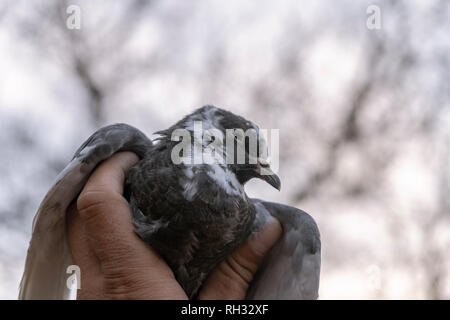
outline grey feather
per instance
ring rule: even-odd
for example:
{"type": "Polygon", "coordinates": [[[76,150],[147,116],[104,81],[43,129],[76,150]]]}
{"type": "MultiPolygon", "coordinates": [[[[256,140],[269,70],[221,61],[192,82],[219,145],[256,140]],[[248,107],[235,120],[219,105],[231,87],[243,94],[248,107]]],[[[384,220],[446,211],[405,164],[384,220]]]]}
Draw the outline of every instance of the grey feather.
{"type": "Polygon", "coordinates": [[[267,202],[257,199],[252,199],[257,209],[257,220],[255,224],[257,229],[261,223],[267,219],[267,214],[279,219],[283,229],[283,234],[267,255],[254,278],[247,294],[247,299],[318,299],[321,258],[321,246],[319,230],[314,220],[306,213],[296,208],[276,203],[267,202]]]}
{"type": "Polygon", "coordinates": [[[184,164],[174,165],[169,155],[175,143],[171,139],[171,132],[178,128],[192,128],[193,121],[204,120],[208,128],[217,128],[223,132],[230,128],[259,128],[248,120],[219,108],[206,106],[187,116],[168,129],[159,132],[158,144],[153,144],[140,130],[124,124],[113,125],[98,130],[78,149],[69,165],[63,170],[41,204],[35,219],[20,290],[20,299],[58,299],[69,298],[70,293],[66,285],[66,269],[71,263],[71,256],[66,237],[65,224],[65,213],[71,202],[75,200],[92,172],[99,163],[118,151],[133,151],[142,159],[126,173],[125,196],[129,201],[137,234],[164,257],[190,298],[195,297],[201,285],[209,273],[229,254],[244,242],[252,231],[257,231],[270,214],[280,220],[284,231],[283,235],[264,260],[248,293],[248,299],[316,299],[318,290],[320,267],[320,239],[317,226],[309,215],[295,208],[248,198],[243,189],[244,184],[251,178],[259,177],[279,189],[281,180],[274,174],[270,178],[259,176],[257,165],[226,165],[210,164],[190,165],[184,164]]]}

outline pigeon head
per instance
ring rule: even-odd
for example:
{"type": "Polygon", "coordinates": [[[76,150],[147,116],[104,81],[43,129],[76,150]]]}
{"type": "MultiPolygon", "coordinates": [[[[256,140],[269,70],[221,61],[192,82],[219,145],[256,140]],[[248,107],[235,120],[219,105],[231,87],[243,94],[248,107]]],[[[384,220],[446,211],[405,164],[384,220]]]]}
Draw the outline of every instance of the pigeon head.
{"type": "MultiPolygon", "coordinates": [[[[209,159],[208,165],[214,162],[227,167],[236,177],[239,183],[243,185],[251,179],[256,178],[262,179],[280,191],[281,183],[279,177],[271,170],[267,155],[267,145],[264,137],[260,134],[259,129],[254,123],[240,116],[226,110],[212,106],[205,106],[196,110],[182,119],[173,126],[166,130],[158,132],[168,138],[172,136],[176,129],[183,129],[189,131],[195,153],[195,143],[201,147],[203,160],[209,159]]],[[[190,160],[194,158],[195,154],[192,154],[190,160]]]]}
{"type": "Polygon", "coordinates": [[[280,190],[281,184],[279,177],[271,170],[268,155],[267,145],[264,137],[260,134],[259,127],[252,122],[242,117],[225,110],[217,108],[216,113],[220,118],[219,122],[225,135],[228,146],[233,145],[233,151],[229,148],[225,148],[228,157],[234,160],[227,164],[235,174],[240,183],[244,184],[253,178],[258,178],[264,180],[276,189],[280,190]]]}

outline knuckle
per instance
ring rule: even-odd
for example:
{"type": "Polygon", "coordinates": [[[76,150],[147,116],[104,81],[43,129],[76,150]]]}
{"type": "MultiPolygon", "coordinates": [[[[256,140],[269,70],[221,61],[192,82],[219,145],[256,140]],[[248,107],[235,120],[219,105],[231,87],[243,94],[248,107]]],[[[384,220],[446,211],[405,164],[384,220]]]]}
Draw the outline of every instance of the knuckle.
{"type": "Polygon", "coordinates": [[[91,220],[98,216],[110,211],[112,208],[122,204],[124,200],[121,196],[110,191],[100,190],[101,191],[94,190],[91,190],[81,193],[77,200],[77,209],[80,215],[86,219],[91,220]]]}
{"type": "Polygon", "coordinates": [[[110,273],[104,275],[104,285],[105,295],[109,299],[124,299],[128,298],[129,293],[133,291],[132,289],[135,283],[129,277],[119,273],[110,273]]]}
{"type": "Polygon", "coordinates": [[[148,278],[147,280],[148,274],[139,270],[129,269],[122,267],[117,267],[104,272],[104,286],[105,296],[109,299],[140,299],[147,296],[149,292],[148,278]]]}
{"type": "Polygon", "coordinates": [[[253,270],[247,267],[247,265],[242,263],[241,259],[236,257],[235,255],[231,254],[220,264],[217,270],[219,275],[215,278],[216,284],[221,288],[221,292],[225,293],[229,296],[237,297],[238,296],[244,296],[253,278],[254,274],[253,270]]]}
{"type": "Polygon", "coordinates": [[[233,253],[233,254],[229,255],[225,261],[230,268],[236,275],[240,280],[244,282],[248,285],[251,281],[253,277],[254,271],[256,270],[256,266],[253,263],[242,257],[233,253]]]}
{"type": "Polygon", "coordinates": [[[95,189],[89,189],[91,190],[83,191],[80,195],[77,200],[77,208],[80,213],[85,213],[89,214],[96,210],[105,208],[107,206],[112,202],[117,200],[116,194],[112,192],[107,190],[95,189]]]}

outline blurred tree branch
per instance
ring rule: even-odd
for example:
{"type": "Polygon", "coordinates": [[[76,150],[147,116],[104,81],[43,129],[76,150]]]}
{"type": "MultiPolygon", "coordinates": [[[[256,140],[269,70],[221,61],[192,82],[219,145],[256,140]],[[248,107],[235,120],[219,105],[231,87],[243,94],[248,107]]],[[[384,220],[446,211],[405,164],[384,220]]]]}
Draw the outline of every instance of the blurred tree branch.
{"type": "MultiPolygon", "coordinates": [[[[35,14],[30,18],[20,19],[18,25],[18,32],[26,36],[34,45],[37,50],[54,54],[75,76],[85,88],[94,125],[98,126],[103,122],[107,111],[106,100],[115,95],[130,80],[151,67],[151,56],[147,57],[150,61],[133,61],[128,59],[126,54],[119,54],[127,49],[127,44],[135,32],[148,8],[154,1],[135,0],[127,2],[119,17],[112,21],[111,17],[106,13],[103,21],[99,20],[95,26],[87,26],[83,24],[80,30],[66,28],[66,9],[73,1],[63,0],[65,1],[52,0],[37,4],[32,10],[35,14]],[[101,66],[107,73],[100,76],[98,70],[101,66]],[[43,19],[44,23],[38,23],[43,19]]],[[[80,2],[83,22],[90,13],[80,2]]]]}

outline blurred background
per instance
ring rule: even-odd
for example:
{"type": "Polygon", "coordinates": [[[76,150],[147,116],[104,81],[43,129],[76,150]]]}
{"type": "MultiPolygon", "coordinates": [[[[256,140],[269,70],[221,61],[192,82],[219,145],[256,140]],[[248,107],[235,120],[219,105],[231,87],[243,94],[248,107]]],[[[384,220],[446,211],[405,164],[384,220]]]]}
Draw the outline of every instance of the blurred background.
{"type": "Polygon", "coordinates": [[[34,214],[57,174],[69,161],[80,144],[99,127],[116,122],[124,122],[136,126],[149,135],[172,124],[186,114],[205,104],[213,104],[228,109],[252,120],[262,128],[280,130],[280,175],[283,187],[280,193],[263,182],[251,181],[246,188],[249,195],[298,206],[313,216],[321,229],[322,247],[321,299],[450,299],[450,1],[301,1],[173,1],[43,1],[1,0],[0,8],[0,155],[0,299],[16,299],[34,214]],[[79,29],[74,15],[79,13],[79,29]]]}

